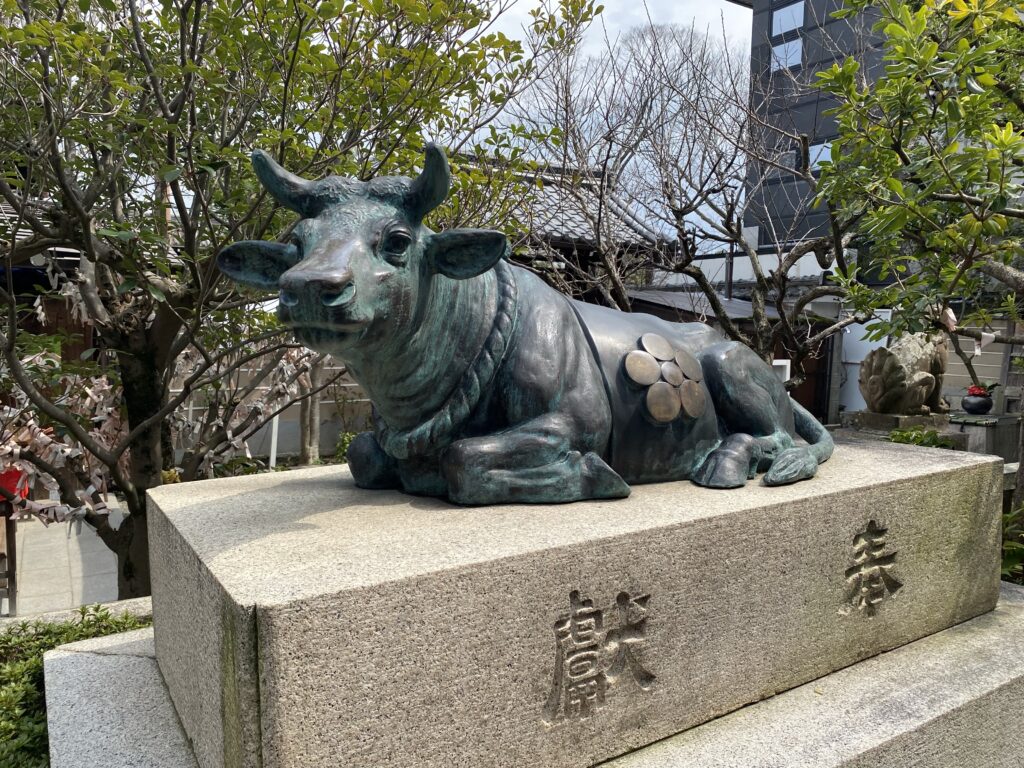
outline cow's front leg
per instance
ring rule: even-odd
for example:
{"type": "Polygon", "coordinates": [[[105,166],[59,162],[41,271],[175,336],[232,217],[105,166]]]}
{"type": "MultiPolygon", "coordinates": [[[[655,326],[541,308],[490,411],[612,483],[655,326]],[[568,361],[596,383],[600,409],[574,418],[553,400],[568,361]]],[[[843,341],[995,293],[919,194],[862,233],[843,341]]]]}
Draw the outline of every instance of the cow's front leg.
{"type": "Polygon", "coordinates": [[[482,437],[465,439],[452,444],[442,457],[441,467],[448,485],[449,498],[456,503],[474,505],[520,502],[530,503],[563,502],[600,498],[618,498],[629,496],[629,486],[593,451],[575,449],[581,441],[574,441],[572,420],[562,414],[550,414],[503,431],[482,437]]]}
{"type": "Polygon", "coordinates": [[[383,451],[372,432],[363,432],[356,436],[349,445],[346,456],[355,483],[358,487],[378,490],[402,488],[398,472],[397,461],[383,451]]]}

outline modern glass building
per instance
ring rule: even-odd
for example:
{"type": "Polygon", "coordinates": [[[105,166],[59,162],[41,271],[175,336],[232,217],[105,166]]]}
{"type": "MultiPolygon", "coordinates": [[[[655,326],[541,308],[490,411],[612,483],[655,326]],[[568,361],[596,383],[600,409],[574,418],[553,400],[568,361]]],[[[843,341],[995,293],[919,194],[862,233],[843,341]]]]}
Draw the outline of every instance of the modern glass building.
{"type": "Polygon", "coordinates": [[[730,0],[752,10],[751,51],[751,107],[755,117],[752,138],[756,148],[748,168],[748,200],[746,225],[758,228],[758,250],[770,252],[785,251],[790,244],[829,231],[826,211],[812,207],[814,189],[794,172],[801,166],[801,137],[807,137],[809,171],[813,174],[818,165],[831,157],[831,143],[836,134],[835,119],[827,113],[836,103],[814,87],[815,73],[851,56],[858,58],[870,78],[880,64],[879,38],[872,32],[873,17],[866,12],[847,19],[835,19],[832,14],[842,6],[842,0],[730,0]]]}

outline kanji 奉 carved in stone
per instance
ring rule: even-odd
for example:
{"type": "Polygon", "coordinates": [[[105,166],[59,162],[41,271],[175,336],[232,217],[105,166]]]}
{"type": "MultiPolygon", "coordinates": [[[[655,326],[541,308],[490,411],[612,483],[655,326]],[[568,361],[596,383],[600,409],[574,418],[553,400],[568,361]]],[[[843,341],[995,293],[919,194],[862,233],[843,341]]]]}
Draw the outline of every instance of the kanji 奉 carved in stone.
{"type": "Polygon", "coordinates": [[[556,502],[628,496],[629,484],[686,479],[711,488],[740,487],[762,470],[766,486],[809,479],[834,450],[830,435],[807,411],[789,397],[777,375],[752,350],[699,323],[681,324],[572,301],[508,260],[509,244],[502,232],[472,229],[431,232],[421,220],[449,194],[450,172],[442,150],[428,144],[423,172],[416,178],[384,177],[365,182],[338,177],[309,182],[286,171],[261,151],[252,158],[259,179],[275,199],[301,216],[288,242],[244,241],[229,246],[217,256],[221,270],[239,283],[280,292],[279,316],[303,344],[341,359],[375,405],[376,429],[356,437],[347,453],[352,474],[358,486],[445,497],[457,503],[556,502]]]}

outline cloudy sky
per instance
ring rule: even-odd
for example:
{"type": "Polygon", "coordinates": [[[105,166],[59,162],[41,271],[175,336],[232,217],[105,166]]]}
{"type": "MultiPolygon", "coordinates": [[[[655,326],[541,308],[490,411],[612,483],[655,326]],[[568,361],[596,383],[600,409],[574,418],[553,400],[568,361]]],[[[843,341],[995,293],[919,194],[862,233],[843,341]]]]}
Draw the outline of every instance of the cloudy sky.
{"type": "MultiPolygon", "coordinates": [[[[592,45],[596,48],[601,45],[605,35],[614,40],[617,35],[633,27],[647,23],[649,19],[657,23],[695,24],[717,36],[724,32],[733,41],[743,46],[749,45],[751,25],[751,11],[726,0],[645,0],[603,0],[604,11],[589,32],[592,45]]],[[[522,26],[529,19],[528,10],[538,4],[535,0],[518,0],[517,4],[500,19],[499,28],[510,36],[521,37],[522,26]]]]}

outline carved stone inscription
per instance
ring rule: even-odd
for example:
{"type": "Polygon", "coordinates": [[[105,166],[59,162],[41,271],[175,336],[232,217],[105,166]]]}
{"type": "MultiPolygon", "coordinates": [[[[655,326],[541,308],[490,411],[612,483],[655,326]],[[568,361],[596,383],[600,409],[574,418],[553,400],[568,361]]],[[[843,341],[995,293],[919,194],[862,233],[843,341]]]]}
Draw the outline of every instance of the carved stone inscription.
{"type": "Polygon", "coordinates": [[[570,610],[554,623],[556,649],[552,689],[544,709],[543,718],[549,724],[553,725],[569,719],[581,720],[589,717],[604,704],[609,689],[625,677],[629,677],[643,690],[649,689],[656,677],[637,658],[636,649],[645,642],[650,594],[634,597],[624,591],[617,595],[614,608],[614,626],[606,626],[606,615],[613,611],[595,608],[591,599],[583,598],[577,590],[570,593],[570,610]]]}
{"type": "Polygon", "coordinates": [[[886,596],[895,594],[903,585],[891,572],[896,562],[897,552],[886,553],[885,535],[888,529],[879,525],[875,520],[871,520],[864,531],[853,537],[854,553],[853,564],[845,573],[848,585],[847,598],[850,606],[872,616],[877,612],[879,605],[886,596]]]}

